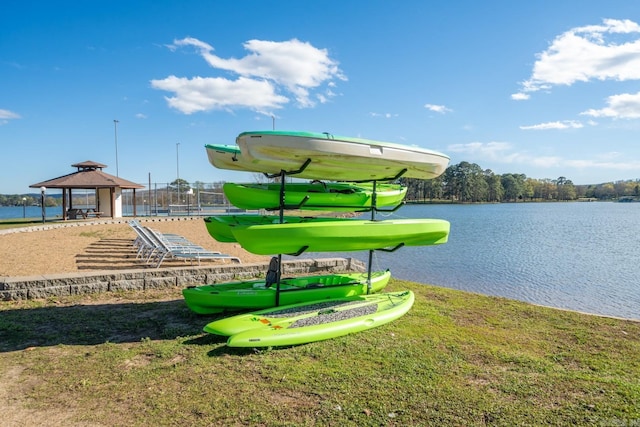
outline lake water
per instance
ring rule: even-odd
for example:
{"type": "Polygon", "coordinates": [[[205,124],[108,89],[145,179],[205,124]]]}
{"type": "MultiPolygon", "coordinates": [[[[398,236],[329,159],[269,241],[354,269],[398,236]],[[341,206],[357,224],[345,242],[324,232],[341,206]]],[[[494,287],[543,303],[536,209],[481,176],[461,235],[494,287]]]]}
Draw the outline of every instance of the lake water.
{"type": "MultiPolygon", "coordinates": [[[[543,305],[600,314],[640,319],[640,203],[519,203],[514,204],[466,205],[409,205],[403,207],[391,217],[424,218],[441,218],[451,222],[449,242],[440,246],[404,247],[392,253],[374,252],[373,269],[390,269],[394,277],[424,283],[490,295],[501,296],[543,305]]],[[[335,256],[352,256],[367,262],[368,252],[356,253],[336,253],[335,256]]],[[[376,219],[385,219],[379,213],[376,219]]]]}
{"type": "MultiPolygon", "coordinates": [[[[373,264],[374,269],[390,269],[394,277],[414,281],[490,295],[500,296],[550,306],[600,314],[640,319],[640,203],[520,203],[516,204],[470,205],[406,205],[391,217],[424,218],[441,218],[452,222],[449,242],[441,246],[404,247],[392,253],[375,252],[373,264]]],[[[0,218],[22,218],[22,207],[0,207],[0,218]]],[[[320,254],[324,256],[352,256],[367,262],[368,252],[351,253],[320,254]]],[[[41,212],[39,207],[26,207],[26,218],[41,218],[41,212]]],[[[60,207],[47,209],[47,219],[61,214],[60,207]]],[[[318,253],[301,256],[317,257],[318,253]]],[[[378,214],[377,219],[385,219],[384,215],[378,214]]]]}
{"type": "MultiPolygon", "coordinates": [[[[0,219],[41,218],[42,218],[42,211],[40,206],[27,206],[23,208],[23,206],[0,206],[0,219]]],[[[55,207],[46,207],[46,218],[49,219],[59,218],[62,214],[62,206],[57,206],[55,207]]]]}

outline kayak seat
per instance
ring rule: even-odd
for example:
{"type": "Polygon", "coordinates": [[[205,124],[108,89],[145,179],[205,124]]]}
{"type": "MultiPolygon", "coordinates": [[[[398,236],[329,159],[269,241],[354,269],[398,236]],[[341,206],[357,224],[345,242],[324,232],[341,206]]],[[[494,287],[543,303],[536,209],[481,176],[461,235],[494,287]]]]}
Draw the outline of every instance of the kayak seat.
{"type": "Polygon", "coordinates": [[[279,271],[279,265],[277,257],[272,257],[270,261],[268,270],[266,274],[265,283],[265,287],[268,288],[277,283],[278,279],[279,271]]]}
{"type": "Polygon", "coordinates": [[[310,283],[306,285],[305,288],[309,289],[325,287],[323,283],[310,283]]]}

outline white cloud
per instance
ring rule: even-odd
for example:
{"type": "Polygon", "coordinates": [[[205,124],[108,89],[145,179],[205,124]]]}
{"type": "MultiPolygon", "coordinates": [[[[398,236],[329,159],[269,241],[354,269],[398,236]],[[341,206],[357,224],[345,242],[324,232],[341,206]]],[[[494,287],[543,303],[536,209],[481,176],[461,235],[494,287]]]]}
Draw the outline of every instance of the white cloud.
{"type": "Polygon", "coordinates": [[[19,119],[22,117],[16,113],[13,112],[8,110],[0,109],[0,126],[9,123],[9,120],[15,119],[19,119]]]}
{"type": "Polygon", "coordinates": [[[429,110],[435,112],[442,114],[443,114],[454,111],[442,105],[429,104],[425,104],[424,107],[429,110]]]}
{"type": "Polygon", "coordinates": [[[616,171],[622,170],[627,171],[636,170],[640,171],[640,161],[624,161],[618,162],[581,159],[577,159],[575,160],[568,160],[564,161],[564,166],[579,169],[610,169],[616,171]]]}
{"type": "Polygon", "coordinates": [[[253,109],[280,108],[289,101],[289,97],[275,92],[281,89],[294,98],[300,107],[313,107],[316,99],[323,103],[336,94],[329,89],[319,94],[311,94],[322,86],[335,87],[335,79],[347,80],[335,60],[331,59],[326,49],[319,49],[306,42],[302,42],[296,39],[282,42],[252,40],[245,42],[243,46],[250,53],[241,58],[222,58],[212,53],[214,49],[211,45],[194,38],[179,39],[167,47],[173,51],[183,47],[193,47],[202,58],[214,69],[229,71],[239,76],[236,80],[219,77],[178,78],[174,76],[152,81],[152,87],[174,92],[176,96],[167,98],[171,106],[187,114],[198,111],[224,107],[244,107],[253,109]],[[251,91],[258,90],[257,94],[251,91]]]}
{"type": "Polygon", "coordinates": [[[145,119],[149,117],[146,114],[142,113],[138,113],[134,116],[139,119],[145,119]]]}
{"type": "Polygon", "coordinates": [[[522,155],[519,159],[519,163],[526,163],[536,167],[543,168],[547,168],[558,167],[562,166],[563,162],[562,157],[552,156],[540,156],[536,157],[534,156],[522,155]]]}
{"type": "Polygon", "coordinates": [[[599,110],[594,109],[590,109],[579,114],[597,117],[606,117],[628,119],[636,119],[640,118],[640,92],[633,94],[624,94],[614,95],[607,98],[607,107],[599,110]]]}
{"type": "Polygon", "coordinates": [[[623,170],[627,171],[640,170],[640,161],[615,161],[619,159],[625,159],[621,152],[609,152],[600,154],[593,159],[567,159],[557,156],[535,156],[525,152],[514,152],[512,144],[505,142],[492,142],[486,143],[476,142],[465,144],[456,144],[448,146],[448,151],[463,154],[468,162],[474,162],[481,165],[485,162],[493,162],[501,164],[514,164],[530,166],[545,169],[555,168],[570,169],[610,169],[614,171],[623,170]]]}
{"type": "Polygon", "coordinates": [[[493,160],[504,159],[506,152],[510,151],[512,147],[510,143],[504,142],[491,142],[487,143],[477,142],[472,142],[465,144],[454,144],[449,146],[448,150],[452,152],[469,154],[481,158],[493,160]]]}
{"type": "Polygon", "coordinates": [[[577,82],[587,82],[593,80],[610,80],[623,81],[640,79],[640,26],[635,22],[627,20],[604,19],[602,25],[592,25],[574,28],[556,37],[546,51],[538,54],[530,79],[522,82],[522,90],[517,99],[524,99],[521,94],[548,89],[557,85],[571,85],[577,82]]]}
{"type": "Polygon", "coordinates": [[[394,117],[398,117],[399,116],[398,114],[388,113],[380,113],[370,112],[372,113],[368,113],[373,117],[381,117],[389,119],[394,117]]]}
{"type": "Polygon", "coordinates": [[[174,75],[161,80],[152,80],[151,83],[154,88],[176,93],[175,97],[165,97],[170,106],[186,114],[217,109],[231,109],[235,107],[244,107],[256,110],[262,110],[272,108],[279,108],[290,100],[286,97],[276,94],[274,86],[270,82],[263,80],[255,80],[241,77],[234,81],[222,78],[205,78],[201,77],[187,78],[179,78],[174,75]]]}
{"type": "Polygon", "coordinates": [[[516,93],[511,95],[511,99],[516,100],[527,100],[531,97],[528,94],[520,92],[521,93],[516,93]]]}
{"type": "Polygon", "coordinates": [[[22,117],[16,113],[13,112],[8,110],[0,109],[0,119],[18,119],[22,117]]]}
{"type": "Polygon", "coordinates": [[[578,129],[584,126],[580,121],[564,120],[566,121],[559,121],[543,123],[535,125],[525,126],[520,126],[520,129],[525,130],[535,130],[564,129],[578,129]]]}

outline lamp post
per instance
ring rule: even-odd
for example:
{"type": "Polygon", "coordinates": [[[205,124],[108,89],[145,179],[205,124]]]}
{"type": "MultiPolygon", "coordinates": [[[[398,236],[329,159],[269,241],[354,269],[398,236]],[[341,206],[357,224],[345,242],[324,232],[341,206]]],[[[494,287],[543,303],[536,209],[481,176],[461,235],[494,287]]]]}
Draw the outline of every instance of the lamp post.
{"type": "Polygon", "coordinates": [[[24,197],[22,198],[23,204],[23,219],[26,218],[26,197],[24,197]]]}
{"type": "Polygon", "coordinates": [[[46,187],[42,186],[41,188],[40,186],[41,196],[41,202],[42,220],[43,225],[45,222],[46,213],[45,210],[45,197],[46,187]]]}
{"type": "Polygon", "coordinates": [[[188,216],[190,216],[190,207],[191,197],[193,194],[193,190],[192,188],[188,188],[190,189],[186,192],[187,196],[188,207],[187,212],[188,216]]]}
{"type": "Polygon", "coordinates": [[[177,177],[176,181],[177,187],[177,197],[178,203],[179,205],[181,200],[180,197],[180,188],[179,161],[179,150],[180,142],[176,143],[176,165],[177,177]]]}

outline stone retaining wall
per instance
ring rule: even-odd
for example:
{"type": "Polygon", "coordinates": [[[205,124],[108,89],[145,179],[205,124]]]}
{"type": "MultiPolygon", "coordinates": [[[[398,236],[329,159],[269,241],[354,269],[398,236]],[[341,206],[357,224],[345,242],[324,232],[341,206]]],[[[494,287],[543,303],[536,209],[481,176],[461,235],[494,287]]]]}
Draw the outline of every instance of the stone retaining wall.
{"type": "MultiPolygon", "coordinates": [[[[254,263],[250,264],[234,264],[215,266],[203,266],[149,269],[137,269],[103,272],[64,274],[56,274],[27,277],[0,277],[0,299],[5,301],[92,294],[94,293],[133,290],[162,289],[177,287],[181,288],[192,285],[208,284],[264,277],[268,268],[268,263],[254,263]]],[[[323,274],[335,272],[365,271],[365,266],[361,261],[350,258],[324,258],[320,259],[305,259],[282,262],[282,277],[309,274],[323,274]]]]}

